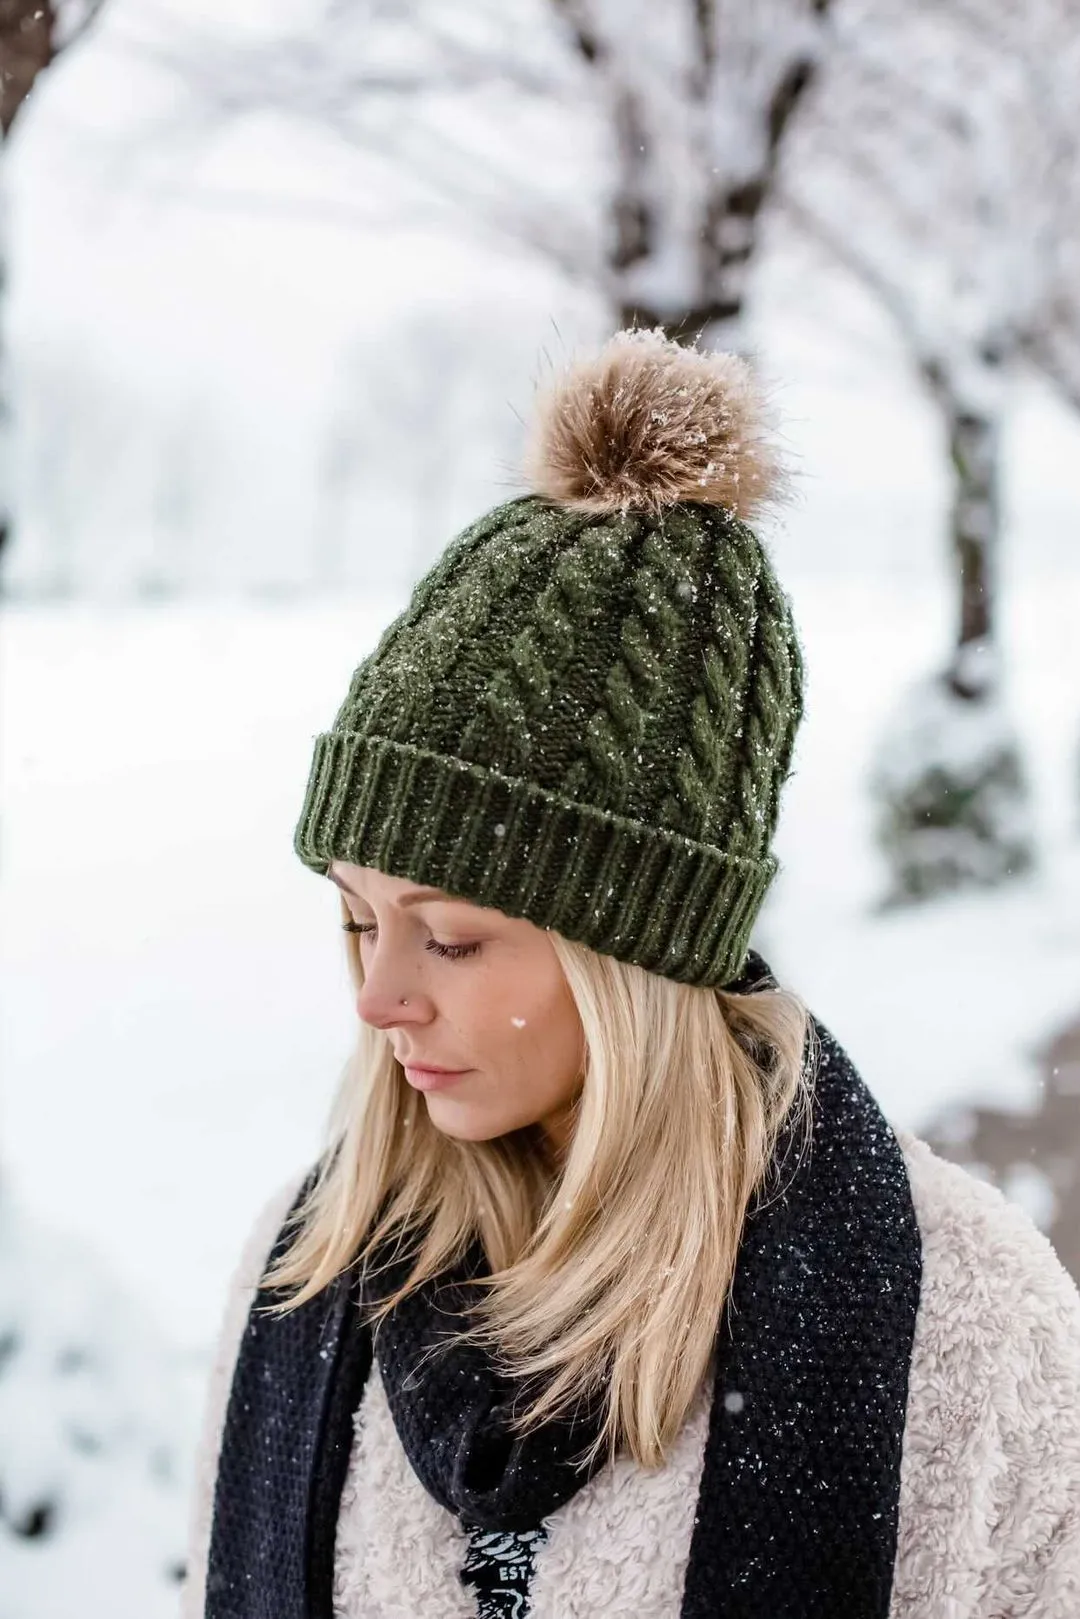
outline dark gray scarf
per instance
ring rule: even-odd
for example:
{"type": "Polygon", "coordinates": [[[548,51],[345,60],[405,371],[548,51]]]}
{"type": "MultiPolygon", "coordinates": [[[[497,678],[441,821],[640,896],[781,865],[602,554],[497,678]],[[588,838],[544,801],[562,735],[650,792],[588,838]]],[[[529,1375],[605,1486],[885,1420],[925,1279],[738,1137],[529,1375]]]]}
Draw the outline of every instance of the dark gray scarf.
{"type": "MultiPolygon", "coordinates": [[[[747,1217],[731,1299],[718,1315],[714,1394],[682,1604],[681,1619],[887,1619],[896,1549],[900,1470],[911,1351],[921,1283],[921,1243],[903,1157],[894,1135],[850,1061],[824,1028],[814,1025],[819,1047],[811,1151],[800,1157],[790,1128],[777,1144],[777,1168],[747,1217]]],[[[372,1336],[361,1320],[362,1279],[349,1271],[307,1304],[283,1317],[268,1316],[257,1298],[240,1348],[224,1426],[209,1559],[206,1619],[332,1619],[333,1543],[357,1408],[372,1361],[372,1336]]],[[[480,1352],[456,1346],[421,1360],[430,1345],[445,1340],[484,1260],[475,1248],[462,1266],[408,1300],[378,1331],[375,1351],[398,1435],[422,1484],[470,1530],[470,1553],[461,1577],[476,1588],[479,1615],[499,1613],[487,1575],[494,1557],[509,1559],[501,1572],[527,1584],[533,1555],[542,1555],[544,1520],[586,1482],[574,1463],[595,1433],[598,1412],[587,1410],[521,1438],[510,1435],[505,1420],[522,1393],[497,1377],[480,1352]]],[[[765,963],[752,954],[743,988],[771,981],[765,963]]]]}

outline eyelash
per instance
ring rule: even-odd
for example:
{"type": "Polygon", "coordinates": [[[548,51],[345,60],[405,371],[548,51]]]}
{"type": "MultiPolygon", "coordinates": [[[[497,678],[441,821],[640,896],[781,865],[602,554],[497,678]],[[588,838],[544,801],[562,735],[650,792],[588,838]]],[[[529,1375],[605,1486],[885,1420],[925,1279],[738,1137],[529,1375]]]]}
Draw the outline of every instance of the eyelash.
{"type": "MultiPolygon", "coordinates": [[[[479,943],[464,945],[446,945],[432,938],[427,941],[426,947],[444,958],[459,959],[475,954],[480,948],[479,943]]],[[[361,935],[369,934],[375,931],[375,924],[359,923],[350,921],[341,924],[346,932],[361,935]]]]}

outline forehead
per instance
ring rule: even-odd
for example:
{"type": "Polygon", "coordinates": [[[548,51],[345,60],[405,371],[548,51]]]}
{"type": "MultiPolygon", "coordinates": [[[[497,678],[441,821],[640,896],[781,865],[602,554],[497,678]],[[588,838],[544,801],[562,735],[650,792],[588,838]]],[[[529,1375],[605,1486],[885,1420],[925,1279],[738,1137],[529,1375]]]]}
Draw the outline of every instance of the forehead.
{"type": "Polygon", "coordinates": [[[441,903],[469,905],[468,901],[432,886],[416,884],[409,880],[389,875],[373,868],[333,861],[326,874],[344,892],[354,898],[369,900],[377,897],[401,906],[423,903],[441,903]]]}

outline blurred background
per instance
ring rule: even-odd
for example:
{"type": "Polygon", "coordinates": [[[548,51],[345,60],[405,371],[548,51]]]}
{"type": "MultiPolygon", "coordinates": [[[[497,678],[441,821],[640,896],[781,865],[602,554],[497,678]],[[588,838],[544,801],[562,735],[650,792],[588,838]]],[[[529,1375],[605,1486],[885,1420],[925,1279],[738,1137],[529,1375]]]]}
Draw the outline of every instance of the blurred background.
{"type": "Polygon", "coordinates": [[[769,537],[807,647],[808,711],[778,839],[782,868],[754,942],[847,1046],[887,1114],[1019,1201],[1080,1277],[1080,103],[1080,0],[515,0],[394,0],[0,0],[3,251],[0,372],[0,1043],[0,1610],[4,1619],[157,1619],[177,1611],[196,1421],[229,1273],[259,1207],[314,1152],[354,1025],[334,897],[290,852],[314,735],[331,720],[352,670],[457,528],[520,487],[515,468],[534,387],[552,367],[629,320],[748,353],[769,382],[798,475],[797,501],[769,537]]]}

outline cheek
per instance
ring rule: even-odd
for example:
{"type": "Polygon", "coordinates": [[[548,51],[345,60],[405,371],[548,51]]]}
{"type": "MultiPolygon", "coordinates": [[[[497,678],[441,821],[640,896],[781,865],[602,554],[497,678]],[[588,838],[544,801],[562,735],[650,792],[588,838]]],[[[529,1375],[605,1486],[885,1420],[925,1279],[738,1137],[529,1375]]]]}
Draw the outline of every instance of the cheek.
{"type": "Polygon", "coordinates": [[[581,1030],[577,1010],[560,972],[556,977],[546,961],[543,971],[535,970],[489,999],[486,1014],[493,1052],[497,1050],[500,1068],[531,1086],[542,1084],[559,1086],[563,1075],[572,1075],[580,1065],[581,1030]]]}
{"type": "Polygon", "coordinates": [[[478,986],[479,993],[458,1007],[457,1022],[479,1072],[451,1091],[427,1093],[425,1098],[433,1123],[455,1134],[476,1139],[488,1138],[536,1123],[568,1103],[579,1089],[583,1053],[580,1020],[561,973],[555,978],[546,962],[543,969],[515,975],[518,982],[478,986]]]}

